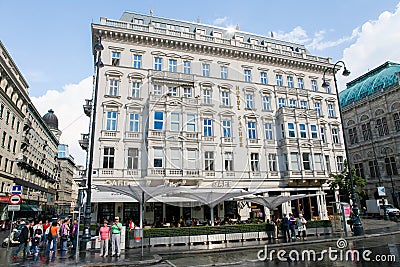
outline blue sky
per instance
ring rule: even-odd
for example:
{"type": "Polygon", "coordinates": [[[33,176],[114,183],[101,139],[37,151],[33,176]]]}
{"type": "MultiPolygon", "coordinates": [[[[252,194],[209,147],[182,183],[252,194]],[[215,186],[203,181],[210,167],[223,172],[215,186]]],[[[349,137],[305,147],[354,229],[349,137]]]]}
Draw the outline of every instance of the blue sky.
{"type": "MultiPolygon", "coordinates": [[[[29,93],[38,110],[44,114],[49,108],[53,108],[60,121],[60,128],[63,132],[62,141],[68,144],[78,163],[84,164],[84,155],[78,146],[79,133],[87,132],[88,121],[83,114],[82,106],[85,98],[90,98],[92,89],[90,77],[93,73],[91,50],[91,35],[90,24],[99,22],[100,17],[119,19],[125,10],[148,14],[151,7],[154,11],[154,15],[188,21],[196,21],[199,15],[202,23],[223,26],[234,26],[238,23],[241,30],[264,35],[274,32],[274,37],[304,44],[312,54],[332,58],[334,62],[343,58],[353,74],[350,78],[354,78],[388,60],[400,62],[400,55],[397,51],[400,44],[400,36],[397,32],[400,27],[400,8],[399,1],[383,0],[351,0],[323,1],[319,0],[299,1],[292,0],[272,1],[207,1],[129,1],[125,0],[115,1],[56,1],[0,0],[0,39],[6,47],[30,86],[29,93]]],[[[343,88],[346,81],[340,81],[343,88]]]]}

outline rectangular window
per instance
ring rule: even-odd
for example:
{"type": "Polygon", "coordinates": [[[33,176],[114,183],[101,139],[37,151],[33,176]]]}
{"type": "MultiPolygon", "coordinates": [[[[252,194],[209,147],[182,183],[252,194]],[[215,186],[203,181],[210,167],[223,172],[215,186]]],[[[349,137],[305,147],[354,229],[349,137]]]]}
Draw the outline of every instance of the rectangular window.
{"type": "Polygon", "coordinates": [[[235,170],[233,168],[233,153],[231,152],[225,152],[224,155],[224,170],[227,171],[231,171],[235,170]]]}
{"type": "Polygon", "coordinates": [[[266,84],[268,83],[267,74],[266,72],[261,72],[260,75],[260,80],[261,84],[266,84]]]}
{"type": "Polygon", "coordinates": [[[142,55],[134,55],[133,58],[133,68],[137,69],[141,69],[142,67],[142,55]]]}
{"type": "Polygon", "coordinates": [[[8,137],[7,150],[10,151],[11,150],[12,138],[12,136],[10,136],[8,137]]]}
{"type": "Polygon", "coordinates": [[[177,97],[179,95],[178,92],[178,88],[176,87],[168,87],[168,95],[173,97],[177,97]]]}
{"type": "Polygon", "coordinates": [[[303,162],[303,166],[304,170],[311,170],[312,168],[311,161],[311,157],[310,153],[304,153],[302,154],[303,162]]]}
{"type": "Polygon", "coordinates": [[[288,123],[288,129],[289,137],[296,137],[295,127],[294,123],[288,123]]]}
{"type": "Polygon", "coordinates": [[[180,127],[180,114],[178,113],[171,113],[171,131],[174,131],[179,132],[181,130],[180,127]]]}
{"type": "Polygon", "coordinates": [[[184,87],[183,90],[183,96],[187,98],[193,97],[192,96],[192,89],[188,87],[184,87]]]}
{"type": "Polygon", "coordinates": [[[187,153],[187,160],[185,161],[187,165],[187,169],[193,170],[198,169],[198,168],[196,163],[198,159],[197,154],[197,150],[188,150],[187,153]]]}
{"type": "Polygon", "coordinates": [[[355,127],[351,128],[350,127],[348,131],[349,133],[350,144],[354,144],[358,143],[358,139],[357,128],[355,127]]]}
{"type": "Polygon", "coordinates": [[[18,141],[14,140],[13,148],[12,152],[15,153],[16,151],[17,142],[18,141]]]}
{"type": "Polygon", "coordinates": [[[5,147],[6,133],[7,132],[3,131],[2,137],[2,141],[1,144],[2,142],[2,147],[5,147]]]}
{"type": "Polygon", "coordinates": [[[321,127],[320,129],[321,139],[323,143],[326,143],[325,135],[325,131],[324,127],[321,127]]]}
{"type": "Polygon", "coordinates": [[[325,160],[326,168],[327,172],[331,172],[331,168],[330,159],[329,155],[325,155],[325,160]]]}
{"type": "Polygon", "coordinates": [[[212,125],[212,119],[204,119],[203,122],[203,136],[207,136],[209,137],[213,136],[212,125]]]}
{"type": "Polygon", "coordinates": [[[204,89],[203,92],[203,104],[211,104],[212,102],[212,91],[208,89],[204,89]]]}
{"type": "Polygon", "coordinates": [[[343,172],[344,170],[344,160],[343,156],[337,156],[337,168],[338,172],[343,172]]]}
{"type": "Polygon", "coordinates": [[[386,172],[388,176],[397,175],[398,175],[398,171],[396,163],[396,161],[395,157],[387,157],[386,156],[385,161],[386,172]]]}
{"type": "Polygon", "coordinates": [[[303,78],[299,78],[297,79],[298,83],[298,88],[303,89],[304,89],[304,82],[303,78]]]}
{"type": "Polygon", "coordinates": [[[250,121],[247,123],[248,129],[248,138],[251,139],[257,139],[257,137],[256,122],[254,121],[250,121]]]}
{"type": "Polygon", "coordinates": [[[338,132],[338,128],[332,128],[332,139],[334,144],[340,144],[339,136],[338,132]]]}
{"type": "Polygon", "coordinates": [[[210,75],[210,65],[205,63],[203,63],[202,66],[202,76],[207,77],[211,76],[210,75]]]}
{"type": "Polygon", "coordinates": [[[140,89],[142,85],[142,83],[140,82],[132,82],[132,98],[140,98],[140,89]]]}
{"type": "Polygon", "coordinates": [[[168,62],[168,71],[171,72],[177,72],[177,60],[173,59],[169,59],[168,62]]]}
{"type": "Polygon", "coordinates": [[[114,166],[115,158],[114,160],[115,154],[115,148],[111,147],[104,147],[103,152],[103,168],[110,169],[114,168],[114,166]]]}
{"type": "Polygon", "coordinates": [[[244,81],[246,82],[250,82],[252,81],[251,74],[251,70],[244,70],[244,81]]]}
{"type": "Polygon", "coordinates": [[[376,162],[374,161],[369,161],[369,165],[370,173],[371,178],[376,178],[378,173],[377,166],[376,162]]]}
{"type": "Polygon", "coordinates": [[[296,152],[291,152],[290,154],[290,158],[291,168],[292,170],[297,171],[299,170],[298,153],[296,152]]]}
{"type": "Polygon", "coordinates": [[[269,171],[275,171],[273,172],[277,171],[277,167],[276,154],[270,154],[268,155],[269,171]]]}
{"type": "Polygon", "coordinates": [[[154,113],[154,130],[163,130],[164,117],[164,113],[162,112],[157,111],[155,112],[154,113]]]}
{"type": "Polygon", "coordinates": [[[279,86],[283,86],[283,82],[282,75],[278,74],[276,76],[276,85],[279,86]]]}
{"type": "Polygon", "coordinates": [[[228,67],[226,66],[220,66],[220,78],[223,79],[228,79],[228,67]]]}
{"type": "Polygon", "coordinates": [[[180,149],[175,148],[171,148],[170,152],[171,154],[171,167],[174,169],[182,169],[182,154],[180,149]]]}
{"type": "Polygon", "coordinates": [[[316,125],[310,125],[310,128],[311,136],[313,139],[317,139],[318,138],[318,134],[317,127],[316,125]]]}
{"type": "Polygon", "coordinates": [[[293,78],[292,76],[287,76],[287,84],[288,88],[293,88],[294,87],[294,83],[293,78]]]}
{"type": "Polygon", "coordinates": [[[164,152],[162,148],[154,148],[154,155],[153,162],[154,168],[163,168],[164,166],[164,152]]]}
{"type": "Polygon", "coordinates": [[[250,155],[251,171],[255,172],[259,172],[260,168],[259,170],[259,153],[251,153],[250,155]]]}
{"type": "Polygon", "coordinates": [[[285,106],[285,99],[283,98],[279,98],[278,101],[278,108],[281,108],[285,106]]]}
{"type": "Polygon", "coordinates": [[[109,111],[108,113],[107,111],[106,126],[106,130],[109,131],[116,131],[117,129],[117,112],[115,111],[109,111]]]}
{"type": "Polygon", "coordinates": [[[365,176],[364,174],[363,163],[356,163],[355,165],[356,175],[359,177],[364,178],[365,176]]]}
{"type": "Polygon", "coordinates": [[[194,114],[187,114],[186,117],[187,118],[186,123],[186,130],[189,132],[196,132],[196,115],[194,114]]]}
{"type": "Polygon", "coordinates": [[[314,107],[317,112],[317,116],[322,116],[321,110],[321,106],[319,102],[315,102],[314,105],[314,107]]]}
{"type": "Polygon", "coordinates": [[[316,80],[311,80],[312,90],[313,91],[315,92],[318,91],[318,87],[317,82],[316,80]]]}
{"type": "Polygon", "coordinates": [[[163,70],[162,69],[162,58],[158,57],[155,57],[154,60],[154,70],[159,71],[163,70]]]}
{"type": "Polygon", "coordinates": [[[246,109],[253,109],[254,107],[253,98],[253,94],[246,94],[246,109]]]}
{"type": "Polygon", "coordinates": [[[227,107],[231,106],[230,105],[230,96],[229,91],[222,91],[221,94],[221,105],[227,107]]]}
{"type": "Polygon", "coordinates": [[[395,129],[395,131],[400,131],[400,113],[398,112],[393,114],[393,118],[395,129]]]}
{"type": "Polygon", "coordinates": [[[328,107],[328,113],[329,117],[335,117],[334,105],[333,104],[329,104],[327,105],[328,107]]]}
{"type": "Polygon", "coordinates": [[[314,161],[315,165],[314,169],[318,171],[321,171],[323,169],[322,164],[323,166],[322,159],[322,155],[317,153],[318,154],[314,154],[314,161]]]}
{"type": "Polygon", "coordinates": [[[364,141],[367,141],[371,139],[371,135],[372,135],[371,131],[371,127],[369,122],[365,124],[360,125],[362,126],[362,132],[364,141]]]}
{"type": "Polygon", "coordinates": [[[205,171],[213,171],[215,170],[214,165],[214,152],[206,151],[205,154],[205,171]]]}
{"type": "Polygon", "coordinates": [[[330,94],[331,93],[331,89],[329,85],[326,87],[326,93],[330,94]]]}
{"type": "Polygon", "coordinates": [[[129,116],[129,131],[132,132],[139,132],[139,121],[140,115],[137,113],[130,113],[129,116]]]}
{"type": "Polygon", "coordinates": [[[273,140],[273,136],[272,125],[271,123],[266,123],[264,124],[265,132],[265,136],[266,140],[273,140]]]}
{"type": "Polygon", "coordinates": [[[191,74],[191,62],[189,61],[185,61],[183,62],[184,74],[191,74]]]}
{"type": "Polygon", "coordinates": [[[300,108],[303,109],[307,109],[307,101],[300,101],[300,108]]]}
{"type": "Polygon", "coordinates": [[[267,111],[271,110],[270,102],[269,97],[270,96],[266,96],[264,95],[262,99],[263,101],[263,110],[267,111]]]}
{"type": "Polygon", "coordinates": [[[295,99],[289,99],[289,107],[292,108],[296,108],[297,107],[297,103],[295,99]]]}
{"type": "Polygon", "coordinates": [[[376,123],[376,127],[378,130],[379,137],[380,136],[388,135],[389,133],[389,132],[386,119],[384,116],[383,118],[379,119],[377,119],[376,123]]]}
{"type": "Polygon", "coordinates": [[[120,65],[120,61],[121,53],[116,51],[112,51],[112,57],[111,61],[113,66],[118,66],[120,65]]]}
{"type": "Polygon", "coordinates": [[[160,85],[154,85],[153,90],[154,95],[162,95],[162,86],[160,85]]]}
{"type": "Polygon", "coordinates": [[[231,138],[231,121],[229,120],[222,120],[223,136],[225,138],[231,138]]]}
{"type": "Polygon", "coordinates": [[[300,136],[300,138],[307,138],[307,136],[306,125],[304,124],[299,124],[300,136]]]}
{"type": "Polygon", "coordinates": [[[127,166],[127,169],[138,169],[139,151],[137,148],[128,148],[127,166]]]}
{"type": "Polygon", "coordinates": [[[110,79],[109,82],[109,95],[112,96],[118,96],[119,80],[114,79],[110,79]]]}

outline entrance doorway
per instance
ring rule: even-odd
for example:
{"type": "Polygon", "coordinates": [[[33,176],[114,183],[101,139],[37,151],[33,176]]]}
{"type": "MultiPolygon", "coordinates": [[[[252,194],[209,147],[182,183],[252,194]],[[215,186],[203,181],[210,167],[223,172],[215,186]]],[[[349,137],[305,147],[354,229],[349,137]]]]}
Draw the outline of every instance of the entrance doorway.
{"type": "Polygon", "coordinates": [[[180,208],[181,207],[177,206],[166,204],[166,222],[167,222],[171,223],[175,225],[179,220],[180,216],[180,208]]]}

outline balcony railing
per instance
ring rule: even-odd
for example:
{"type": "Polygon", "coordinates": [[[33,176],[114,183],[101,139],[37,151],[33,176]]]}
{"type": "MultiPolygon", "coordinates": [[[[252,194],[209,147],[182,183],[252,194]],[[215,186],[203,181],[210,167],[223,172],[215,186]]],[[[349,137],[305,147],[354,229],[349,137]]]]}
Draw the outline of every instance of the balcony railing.
{"type": "Polygon", "coordinates": [[[83,106],[84,111],[85,115],[89,117],[91,116],[92,108],[92,100],[90,99],[85,99],[86,103],[83,106]]]}
{"type": "Polygon", "coordinates": [[[153,79],[168,80],[177,81],[194,83],[194,75],[192,74],[187,74],[176,72],[162,71],[150,70],[150,75],[153,79]]]}
{"type": "Polygon", "coordinates": [[[86,151],[88,150],[89,144],[89,134],[81,134],[81,140],[80,138],[79,143],[82,149],[86,151]]]}
{"type": "Polygon", "coordinates": [[[118,131],[112,131],[102,130],[101,133],[101,138],[108,139],[119,139],[120,137],[120,132],[118,131]]]}

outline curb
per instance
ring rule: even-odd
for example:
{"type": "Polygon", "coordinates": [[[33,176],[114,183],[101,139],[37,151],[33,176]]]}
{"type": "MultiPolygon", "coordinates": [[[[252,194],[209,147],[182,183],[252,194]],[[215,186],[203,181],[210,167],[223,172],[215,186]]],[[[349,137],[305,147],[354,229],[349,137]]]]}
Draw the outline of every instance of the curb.
{"type": "Polygon", "coordinates": [[[110,263],[86,264],[83,266],[90,267],[96,267],[115,266],[146,266],[153,265],[162,261],[162,257],[156,254],[152,256],[155,257],[153,258],[155,259],[132,262],[126,261],[128,262],[116,262],[110,263]]]}

